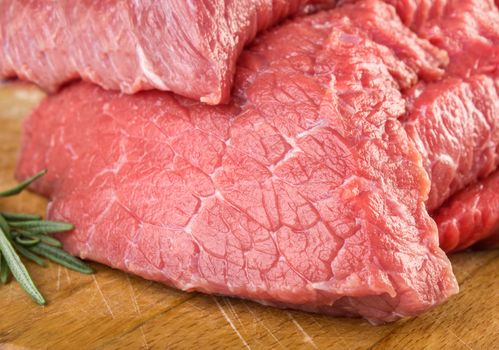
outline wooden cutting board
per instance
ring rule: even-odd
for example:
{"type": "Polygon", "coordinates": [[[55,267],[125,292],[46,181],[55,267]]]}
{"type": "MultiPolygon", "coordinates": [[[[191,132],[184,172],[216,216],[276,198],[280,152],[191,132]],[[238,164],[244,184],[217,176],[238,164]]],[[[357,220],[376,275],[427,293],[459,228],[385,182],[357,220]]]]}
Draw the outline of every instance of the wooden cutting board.
{"type": "MultiPolygon", "coordinates": [[[[242,300],[182,292],[114,270],[98,264],[93,264],[97,272],[94,276],[82,275],[54,265],[44,268],[28,263],[28,269],[48,302],[48,306],[38,306],[27,297],[15,281],[0,287],[0,348],[15,349],[25,348],[46,349],[113,349],[216,348],[253,349],[276,348],[333,349],[499,349],[499,250],[485,252],[469,252],[453,255],[451,259],[461,287],[461,293],[443,305],[417,318],[406,319],[387,325],[374,327],[362,320],[337,318],[294,311],[281,310],[242,300]]],[[[0,85],[0,189],[14,184],[13,173],[19,142],[21,120],[44,96],[36,89],[26,85],[0,85]]],[[[31,193],[25,193],[17,197],[0,201],[0,210],[43,213],[47,201],[31,193]]]]}

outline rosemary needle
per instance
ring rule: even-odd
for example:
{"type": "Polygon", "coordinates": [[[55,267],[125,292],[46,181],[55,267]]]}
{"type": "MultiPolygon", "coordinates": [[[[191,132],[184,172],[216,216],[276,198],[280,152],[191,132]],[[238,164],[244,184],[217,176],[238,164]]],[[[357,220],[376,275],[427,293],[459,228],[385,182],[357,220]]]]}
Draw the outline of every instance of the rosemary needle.
{"type": "Polygon", "coordinates": [[[16,221],[8,222],[9,226],[15,229],[16,228],[27,230],[33,233],[42,234],[48,233],[63,232],[73,230],[74,226],[70,224],[61,222],[49,221],[45,221],[35,220],[33,221],[16,221]]]}
{"type": "MultiPolygon", "coordinates": [[[[38,304],[42,305],[46,302],[32,280],[18,253],[25,258],[32,261],[41,266],[46,266],[45,258],[79,272],[87,274],[93,273],[92,269],[81,260],[61,249],[62,244],[55,238],[47,234],[74,230],[74,225],[68,223],[55,221],[46,221],[37,215],[6,212],[0,212],[0,283],[6,284],[10,272],[22,287],[38,304]]],[[[0,193],[0,197],[5,197],[15,195],[21,192],[32,183],[44,175],[46,171],[44,170],[14,187],[0,193]]]]}
{"type": "Polygon", "coordinates": [[[20,236],[16,236],[15,239],[15,241],[21,245],[26,246],[32,246],[37,244],[41,241],[40,237],[27,237],[27,238],[20,236]]]}
{"type": "Polygon", "coordinates": [[[35,254],[30,251],[30,250],[19,244],[15,244],[15,247],[17,251],[27,259],[32,261],[39,265],[44,267],[47,266],[46,262],[41,258],[35,254]]]}
{"type": "Polygon", "coordinates": [[[44,243],[40,243],[30,248],[31,251],[47,258],[53,261],[69,268],[78,272],[86,274],[92,274],[94,271],[79,259],[73,256],[61,249],[44,243]]]}
{"type": "Polygon", "coordinates": [[[36,287],[24,265],[15,251],[4,230],[0,228],[0,248],[2,255],[6,262],[9,268],[13,275],[26,292],[40,305],[44,305],[45,301],[43,297],[36,287]]]}
{"type": "Polygon", "coordinates": [[[3,216],[4,215],[0,215],[0,229],[1,229],[6,233],[4,234],[10,235],[10,228],[8,223],[3,216]]]}
{"type": "Polygon", "coordinates": [[[0,192],[0,197],[5,197],[15,195],[20,193],[21,192],[32,183],[41,177],[46,174],[46,170],[44,170],[27,179],[16,186],[12,188],[2,192],[0,192]]]}
{"type": "Polygon", "coordinates": [[[0,216],[1,215],[8,221],[29,221],[42,220],[41,216],[37,215],[27,214],[14,213],[10,212],[0,212],[0,216]]]}
{"type": "MultiPolygon", "coordinates": [[[[5,260],[2,255],[2,257],[0,257],[0,283],[5,284],[7,283],[8,277],[10,272],[7,264],[5,260]]],[[[1,256],[1,252],[0,254],[1,256]]]]}
{"type": "MultiPolygon", "coordinates": [[[[28,237],[32,239],[38,239],[38,241],[40,241],[50,245],[58,247],[62,247],[62,245],[60,241],[59,241],[55,238],[51,236],[41,234],[36,232],[30,231],[23,229],[16,228],[15,231],[21,235],[25,237],[28,237]]],[[[30,242],[28,241],[26,240],[26,242],[30,242]]],[[[30,245],[29,243],[26,245],[30,245]]],[[[25,245],[27,244],[22,244],[25,245]]]]}

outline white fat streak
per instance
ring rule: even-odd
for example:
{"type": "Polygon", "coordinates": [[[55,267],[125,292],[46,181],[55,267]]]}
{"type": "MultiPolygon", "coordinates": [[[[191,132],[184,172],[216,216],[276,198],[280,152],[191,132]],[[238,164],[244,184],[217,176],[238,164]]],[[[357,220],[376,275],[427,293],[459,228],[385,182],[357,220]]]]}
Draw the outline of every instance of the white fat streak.
{"type": "Polygon", "coordinates": [[[275,169],[286,162],[290,159],[296,156],[297,154],[304,153],[302,149],[300,148],[296,142],[296,140],[283,134],[284,135],[282,135],[286,142],[291,146],[291,150],[290,150],[285,154],[284,158],[275,164],[271,165],[268,167],[271,172],[274,173],[275,169]]]}
{"type": "Polygon", "coordinates": [[[167,86],[166,86],[161,78],[155,73],[153,68],[151,64],[147,58],[141,46],[137,44],[136,51],[138,59],[139,65],[142,71],[144,76],[151,82],[152,82],[155,87],[161,90],[169,90],[167,86]]]}
{"type": "Polygon", "coordinates": [[[441,154],[432,162],[431,166],[433,167],[435,164],[436,163],[441,163],[446,164],[450,166],[455,170],[456,170],[458,166],[456,162],[452,157],[447,154],[441,154]]]}

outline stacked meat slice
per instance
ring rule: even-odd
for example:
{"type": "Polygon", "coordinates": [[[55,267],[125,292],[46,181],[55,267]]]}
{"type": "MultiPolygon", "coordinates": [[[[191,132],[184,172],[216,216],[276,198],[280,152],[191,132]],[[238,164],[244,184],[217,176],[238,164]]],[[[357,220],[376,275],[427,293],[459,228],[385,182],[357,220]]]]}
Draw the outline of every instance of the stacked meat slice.
{"type": "Polygon", "coordinates": [[[151,0],[135,1],[109,0],[105,1],[73,0],[9,0],[0,2],[0,78],[18,77],[35,82],[46,90],[54,91],[61,85],[77,77],[95,83],[107,89],[119,90],[130,93],[154,88],[173,92],[212,104],[227,102],[230,94],[237,58],[245,45],[253,39],[258,31],[264,30],[287,16],[333,6],[335,0],[198,0],[194,1],[174,0],[151,0]]]}
{"type": "Polygon", "coordinates": [[[497,189],[494,172],[499,164],[499,11],[492,0],[452,0],[440,1],[416,0],[408,7],[406,1],[388,0],[397,6],[399,13],[418,34],[449,53],[450,63],[446,70],[446,77],[440,82],[416,89],[413,93],[406,129],[413,138],[425,159],[425,165],[432,182],[432,189],[428,203],[428,209],[435,212],[441,238],[441,245],[447,252],[466,248],[485,238],[490,237],[488,246],[492,246],[499,232],[499,205],[492,200],[485,204],[486,199],[493,198],[497,189]],[[463,192],[438,209],[452,194],[463,192]],[[480,183],[467,189],[478,180],[480,183]],[[441,134],[433,131],[442,130],[441,134]]]}
{"type": "MultiPolygon", "coordinates": [[[[405,94],[409,105],[405,122],[405,128],[423,156],[424,165],[430,176],[432,187],[427,204],[428,210],[433,213],[439,226],[441,246],[447,251],[454,251],[466,248],[483,239],[490,237],[486,246],[491,247],[499,234],[498,205],[492,200],[486,204],[484,200],[493,198],[496,191],[493,173],[499,164],[499,12],[493,0],[383,0],[395,7],[402,21],[421,37],[447,52],[450,58],[442,80],[430,83],[426,79],[405,94]],[[460,195],[451,196],[461,191],[460,195]]],[[[357,0],[345,0],[352,3],[357,0]]]]}
{"type": "Polygon", "coordinates": [[[269,304],[339,315],[362,316],[376,323],[420,313],[458,292],[448,259],[438,245],[437,227],[430,214],[435,216],[440,229],[442,246],[447,250],[461,249],[488,237],[488,245],[497,241],[499,203],[490,196],[497,184],[499,132],[498,35],[498,11],[492,1],[440,1],[433,11],[426,1],[364,0],[289,22],[258,38],[239,60],[232,102],[224,106],[208,106],[170,93],[148,92],[127,96],[84,83],[74,84],[44,101],[25,124],[24,143],[17,174],[23,178],[45,167],[51,170],[35,189],[51,198],[49,217],[74,222],[77,228],[72,235],[60,236],[71,253],[183,289],[238,296],[269,304]]]}

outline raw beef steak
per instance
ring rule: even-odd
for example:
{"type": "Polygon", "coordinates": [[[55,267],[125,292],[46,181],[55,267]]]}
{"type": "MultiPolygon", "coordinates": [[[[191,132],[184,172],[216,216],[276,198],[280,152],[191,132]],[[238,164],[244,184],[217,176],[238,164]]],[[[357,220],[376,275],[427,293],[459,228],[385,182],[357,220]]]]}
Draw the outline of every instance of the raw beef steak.
{"type": "Polygon", "coordinates": [[[0,79],[17,76],[33,82],[50,91],[54,91],[63,83],[80,77],[106,88],[131,93],[152,88],[170,91],[212,104],[226,102],[229,98],[237,58],[246,44],[254,38],[257,32],[267,28],[281,19],[301,11],[310,11],[318,7],[332,7],[335,0],[196,0],[192,1],[166,0],[121,1],[61,0],[0,0],[0,79]]]}
{"type": "Polygon", "coordinates": [[[451,201],[438,210],[436,214],[435,219],[438,225],[441,242],[441,247],[447,251],[455,251],[467,248],[478,242],[484,247],[489,248],[499,246],[499,196],[497,195],[499,191],[499,172],[495,172],[494,174],[482,182],[468,188],[461,193],[453,197],[451,201]]]}
{"type": "MultiPolygon", "coordinates": [[[[485,74],[499,74],[499,11],[492,0],[446,0],[443,12],[438,16],[434,15],[424,23],[417,32],[419,36],[427,39],[435,45],[446,50],[450,57],[450,64],[447,68],[447,75],[466,78],[478,73],[485,74]]],[[[434,7],[441,1],[434,1],[434,7]]]]}
{"type": "Polygon", "coordinates": [[[414,92],[418,96],[414,98],[409,108],[409,115],[405,121],[405,129],[416,145],[423,158],[423,163],[431,179],[431,189],[427,203],[428,210],[432,211],[438,208],[452,195],[458,192],[479,179],[486,177],[497,169],[499,162],[499,86],[494,78],[484,75],[478,74],[468,79],[448,78],[440,82],[426,85],[421,91],[414,92]]]}
{"type": "Polygon", "coordinates": [[[434,211],[447,200],[444,209],[433,213],[439,225],[441,247],[448,252],[466,248],[483,239],[481,246],[492,247],[499,227],[499,207],[492,202],[486,209],[484,200],[490,198],[496,181],[486,178],[497,168],[499,161],[499,12],[492,0],[445,0],[439,1],[417,0],[385,0],[397,7],[398,12],[417,33],[448,53],[451,60],[446,70],[447,79],[429,84],[422,84],[409,93],[408,119],[405,124],[407,131],[423,156],[424,165],[430,176],[432,187],[427,205],[429,210],[434,211]],[[460,195],[451,196],[460,191],[460,195]]]}
{"type": "Polygon", "coordinates": [[[211,107],[167,93],[151,92],[128,96],[106,91],[85,83],[73,85],[46,100],[27,121],[18,172],[20,178],[44,167],[51,170],[35,189],[51,198],[49,217],[73,222],[77,228],[73,234],[61,237],[69,252],[185,290],[193,290],[248,298],[269,304],[337,315],[363,316],[375,324],[420,313],[440,303],[458,291],[449,261],[438,245],[437,227],[424,208],[430,185],[419,154],[398,119],[405,114],[406,103],[400,91],[412,87],[422,72],[439,71],[441,53],[402,25],[392,8],[374,0],[293,21],[257,39],[257,44],[243,54],[237,72],[233,104],[211,107]],[[392,39],[376,35],[374,24],[354,20],[361,9],[374,18],[385,15],[392,39]],[[432,59],[415,59],[404,56],[411,51],[432,59]]]}
{"type": "MultiPolygon", "coordinates": [[[[423,156],[423,163],[430,177],[432,187],[427,204],[428,210],[433,211],[454,194],[480,179],[485,178],[495,170],[499,163],[499,11],[491,0],[444,0],[440,1],[420,0],[383,0],[396,7],[398,13],[418,34],[449,54],[449,62],[440,53],[429,57],[438,57],[439,61],[448,63],[445,70],[445,79],[438,81],[429,81],[442,76],[443,70],[419,74],[424,81],[406,93],[408,102],[407,115],[404,119],[406,130],[423,156]]],[[[378,13],[376,17],[369,17],[370,12],[362,8],[372,6],[372,2],[360,2],[356,0],[343,1],[357,4],[362,9],[355,18],[357,22],[374,23],[378,22],[386,23],[388,19],[378,13]]],[[[386,32],[383,43],[388,43],[393,36],[389,26],[378,25],[371,33],[376,38],[386,32]]],[[[419,58],[425,56],[413,51],[412,56],[407,55],[407,49],[398,50],[391,42],[390,47],[407,62],[409,56],[414,63],[419,58]]]]}

